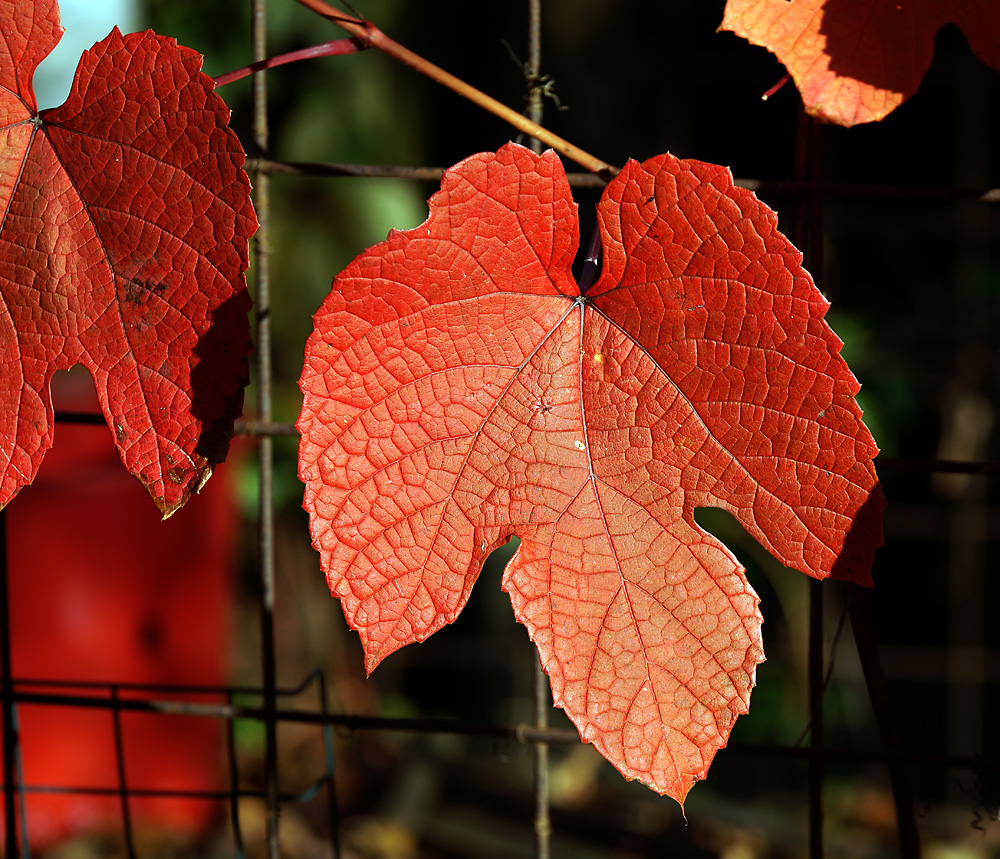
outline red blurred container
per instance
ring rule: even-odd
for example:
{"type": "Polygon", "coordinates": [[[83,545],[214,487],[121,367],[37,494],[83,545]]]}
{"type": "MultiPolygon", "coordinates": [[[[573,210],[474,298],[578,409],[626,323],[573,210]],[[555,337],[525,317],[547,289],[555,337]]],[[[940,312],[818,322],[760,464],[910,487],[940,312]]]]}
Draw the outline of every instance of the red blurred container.
{"type": "MultiPolygon", "coordinates": [[[[124,470],[105,426],[58,424],[54,442],[33,485],[24,489],[7,508],[13,672],[17,679],[223,686],[226,680],[234,594],[234,563],[238,516],[223,464],[198,495],[166,522],[139,483],[124,470]]],[[[119,785],[112,712],[108,710],[20,704],[18,714],[25,785],[117,789],[119,785]]],[[[217,791],[228,786],[224,768],[225,724],[210,718],[122,712],[121,719],[127,785],[130,789],[217,791]]],[[[28,792],[26,798],[29,838],[37,848],[86,832],[122,830],[122,807],[118,796],[28,792]]],[[[136,797],[129,802],[132,821],[139,833],[169,832],[170,841],[195,837],[222,813],[222,803],[198,798],[136,797]]],[[[62,397],[61,407],[97,411],[96,396],[87,383],[84,396],[62,397]]],[[[107,688],[84,693],[107,696],[107,688]]],[[[157,693],[154,698],[179,697],[171,693],[157,693]]],[[[200,700],[221,701],[217,694],[200,700]]]]}

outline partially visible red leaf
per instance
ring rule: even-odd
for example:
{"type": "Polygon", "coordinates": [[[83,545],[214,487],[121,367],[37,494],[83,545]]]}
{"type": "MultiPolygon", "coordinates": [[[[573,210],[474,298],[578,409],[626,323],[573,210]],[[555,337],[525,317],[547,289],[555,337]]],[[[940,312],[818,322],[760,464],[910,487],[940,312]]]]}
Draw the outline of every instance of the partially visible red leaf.
{"type": "Polygon", "coordinates": [[[720,30],[728,30],[773,52],[786,67],[800,90],[807,112],[821,119],[846,126],[880,120],[915,93],[931,62],[936,32],[946,24],[955,24],[963,31],[974,53],[985,63],[1000,71],[1000,15],[995,0],[909,0],[895,3],[882,0],[728,0],[720,30]]]}
{"type": "Polygon", "coordinates": [[[400,646],[424,639],[458,615],[488,554],[515,534],[522,544],[504,572],[503,586],[537,646],[556,698],[582,733],[624,773],[682,801],[727,738],[737,715],[746,712],[761,650],[759,603],[734,555],[694,522],[695,506],[725,507],[782,562],[820,579],[833,575],[869,584],[873,551],[881,542],[881,495],[871,460],[877,452],[854,398],[859,386],[839,354],[841,343],[822,319],[829,306],[801,266],[801,256],[776,229],[776,216],[749,192],[735,187],[727,169],[667,155],[627,166],[607,187],[598,210],[605,259],[603,275],[583,296],[570,271],[578,243],[577,211],[558,157],[511,145],[470,158],[446,172],[424,224],[365,251],[338,276],[315,320],[302,377],[300,468],[313,539],[332,590],[364,644],[368,671],[400,646]]]}
{"type": "Polygon", "coordinates": [[[208,478],[214,465],[224,459],[247,380],[250,304],[245,284],[249,238],[256,226],[240,144],[227,125],[230,113],[200,70],[201,56],[151,32],[123,36],[116,30],[82,57],[69,97],[63,106],[38,113],[30,84],[34,69],[61,37],[56,3],[20,0],[0,5],[0,293],[0,507],[32,480],[52,439],[52,407],[48,388],[53,371],[81,363],[90,370],[124,464],[145,486],[164,515],[172,513],[208,478]]]}

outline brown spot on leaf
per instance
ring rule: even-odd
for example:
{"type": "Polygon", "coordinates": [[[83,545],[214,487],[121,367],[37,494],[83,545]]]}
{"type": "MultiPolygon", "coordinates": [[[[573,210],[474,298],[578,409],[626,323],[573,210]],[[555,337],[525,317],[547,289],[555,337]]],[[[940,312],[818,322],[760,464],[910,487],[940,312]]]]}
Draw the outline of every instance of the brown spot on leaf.
{"type": "Polygon", "coordinates": [[[184,486],[187,481],[189,470],[184,468],[181,466],[171,466],[166,471],[167,478],[174,484],[180,486],[184,486]]]}
{"type": "Polygon", "coordinates": [[[124,283],[121,293],[122,300],[128,303],[135,304],[141,304],[147,301],[152,294],[158,294],[163,292],[166,288],[166,284],[161,281],[147,280],[127,280],[124,283]]]}

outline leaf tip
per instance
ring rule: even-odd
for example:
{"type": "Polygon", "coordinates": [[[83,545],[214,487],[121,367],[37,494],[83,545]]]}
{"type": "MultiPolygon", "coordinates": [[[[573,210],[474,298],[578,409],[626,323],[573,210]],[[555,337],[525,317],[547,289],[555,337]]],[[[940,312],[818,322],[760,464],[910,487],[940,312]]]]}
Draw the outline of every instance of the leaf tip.
{"type": "Polygon", "coordinates": [[[381,651],[377,652],[369,652],[366,648],[365,653],[365,667],[366,677],[370,677],[371,675],[381,662],[385,655],[381,651]]]}
{"type": "Polygon", "coordinates": [[[153,497],[154,502],[161,513],[161,521],[165,521],[170,518],[183,506],[183,502],[169,503],[164,500],[153,497]]]}

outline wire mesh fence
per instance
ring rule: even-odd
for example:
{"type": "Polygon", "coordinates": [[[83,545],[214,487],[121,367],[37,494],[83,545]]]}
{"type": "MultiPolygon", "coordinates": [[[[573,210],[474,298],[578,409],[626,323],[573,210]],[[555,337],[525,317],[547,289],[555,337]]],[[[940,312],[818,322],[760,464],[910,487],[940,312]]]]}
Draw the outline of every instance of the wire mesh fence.
{"type": "MultiPolygon", "coordinates": [[[[95,796],[115,803],[117,824],[110,851],[128,856],[157,855],[160,848],[146,843],[135,811],[144,800],[186,800],[213,808],[217,837],[198,846],[207,855],[457,856],[462,855],[660,855],[668,848],[680,855],[853,855],[830,826],[844,772],[869,774],[889,787],[878,793],[882,829],[892,835],[873,855],[920,856],[931,810],[948,802],[950,772],[960,777],[958,806],[968,811],[967,827],[982,835],[983,856],[996,847],[994,790],[1000,759],[987,726],[999,703],[994,634],[983,626],[984,605],[998,595],[989,579],[995,514],[986,482],[1000,464],[970,457],[971,448],[938,446],[939,457],[893,456],[877,462],[890,499],[886,531],[897,568],[921,563],[908,543],[935,538],[942,547],[934,562],[950,571],[950,591],[925,598],[950,616],[949,641],[884,645],[871,614],[886,616],[885,606],[856,589],[834,589],[809,581],[793,600],[803,610],[804,656],[791,670],[798,673],[798,718],[788,742],[734,738],[716,764],[720,778],[755,785],[790,776],[805,810],[796,824],[781,819],[788,794],[776,788],[773,798],[717,797],[707,827],[689,810],[690,830],[678,832],[676,807],[669,800],[603,791],[563,803],[567,790],[556,782],[592,783],[594,764],[565,751],[580,746],[579,736],[549,704],[547,682],[531,649],[488,653],[492,646],[470,645],[470,670],[492,675],[492,660],[521,662],[512,683],[535,704],[518,719],[395,714],[390,703],[377,715],[349,711],[326,668],[305,665],[296,677],[278,656],[288,629],[276,607],[278,600],[309,600],[280,574],[281,536],[275,497],[275,443],[296,437],[293,425],[274,418],[275,359],[271,326],[284,294],[271,278],[273,194],[280,194],[279,176],[303,176],[326,182],[342,176],[437,181],[440,168],[287,161],[272,157],[266,71],[253,78],[250,159],[258,219],[252,274],[255,305],[254,412],[239,423],[237,431],[253,440],[257,488],[254,618],[243,612],[237,622],[256,625],[253,660],[259,684],[94,682],[18,675],[12,668],[11,577],[19,572],[2,565],[0,629],[5,855],[32,855],[31,809],[41,796],[95,796]],[[26,721],[46,708],[102,714],[113,741],[113,783],[39,783],[26,778],[21,740],[26,721]],[[132,718],[194,720],[212,724],[221,738],[225,778],[210,788],[152,787],[136,778],[135,750],[126,741],[132,718]],[[405,821],[415,801],[444,789],[454,807],[478,807],[459,834],[438,814],[424,844],[378,829],[345,836],[341,809],[391,804],[405,821]],[[457,755],[434,746],[406,747],[414,762],[397,787],[406,797],[375,798],[356,770],[379,769],[359,736],[470,738],[457,755]],[[514,842],[486,838],[494,826],[481,809],[500,798],[521,827],[514,842]],[[914,709],[938,710],[936,729],[955,734],[953,743],[921,742],[907,722],[914,709]],[[855,716],[843,717],[845,692],[830,702],[830,678],[842,664],[865,698],[852,701],[855,716]],[[476,762],[481,758],[519,761],[516,788],[489,786],[496,773],[476,762]],[[949,505],[936,507],[907,479],[953,475],[972,483],[935,484],[949,505]],[[427,789],[426,766],[448,769],[447,788],[427,789]],[[864,748],[843,728],[853,720],[871,724],[859,730],[864,748]],[[724,843],[706,829],[744,832],[724,843]],[[775,833],[783,825],[798,833],[786,844],[775,833]],[[749,811],[761,815],[755,829],[743,817],[749,811]],[[589,804],[597,794],[605,804],[601,812],[589,804]],[[904,503],[892,513],[893,493],[904,503]],[[549,749],[567,752],[550,761],[549,749]]],[[[959,227],[976,230],[976,252],[984,255],[997,235],[992,161],[969,181],[930,186],[825,180],[824,159],[830,156],[819,128],[804,118],[797,123],[793,177],[786,181],[738,180],[788,211],[790,231],[823,289],[842,293],[848,255],[837,251],[837,240],[853,241],[852,222],[863,203],[954,208],[959,227]]],[[[523,11],[529,46],[526,69],[536,110],[542,87],[540,2],[533,0],[523,11]]],[[[994,349],[989,335],[996,299],[989,298],[979,342],[989,412],[995,397],[994,349]]],[[[252,0],[249,16],[253,60],[267,57],[268,3],[252,0]]],[[[426,677],[420,658],[389,671],[388,687],[408,671],[426,677]]],[[[65,411],[56,416],[63,423],[104,422],[88,414],[65,411]]],[[[594,176],[570,174],[574,188],[600,188],[594,176]]],[[[459,651],[477,632],[468,629],[447,648],[459,651]]],[[[959,333],[956,353],[968,352],[968,339],[959,333]]],[[[960,389],[957,409],[972,396],[960,389]]],[[[983,103],[996,104],[995,84],[983,103]]],[[[898,577],[886,590],[898,597],[898,577]]],[[[977,305],[967,296],[961,312],[977,305]]]]}

